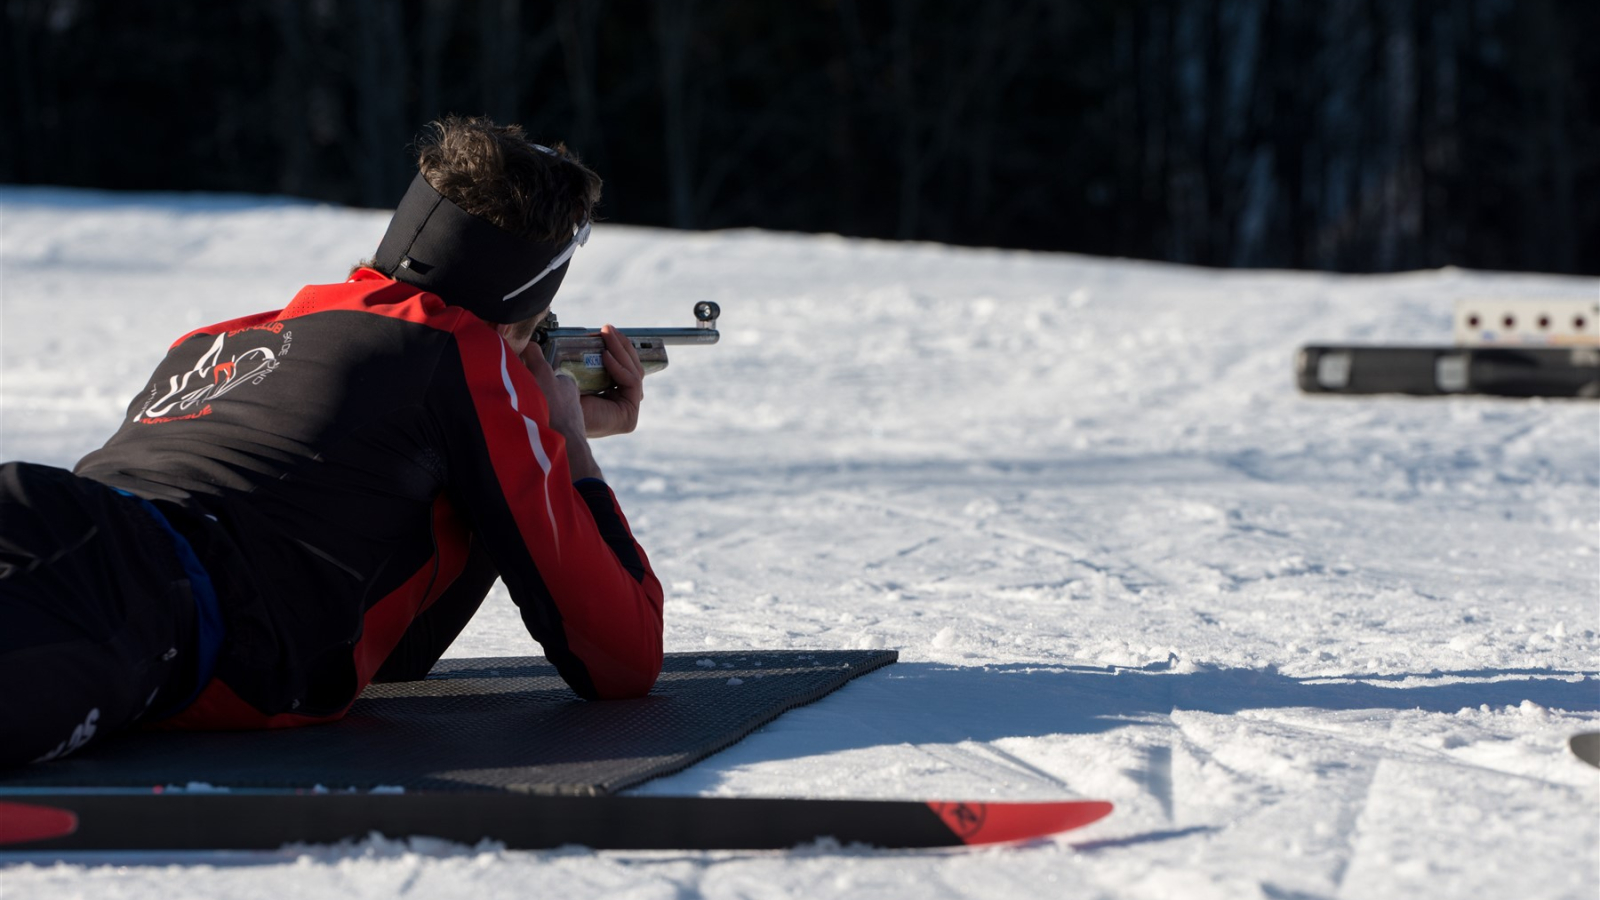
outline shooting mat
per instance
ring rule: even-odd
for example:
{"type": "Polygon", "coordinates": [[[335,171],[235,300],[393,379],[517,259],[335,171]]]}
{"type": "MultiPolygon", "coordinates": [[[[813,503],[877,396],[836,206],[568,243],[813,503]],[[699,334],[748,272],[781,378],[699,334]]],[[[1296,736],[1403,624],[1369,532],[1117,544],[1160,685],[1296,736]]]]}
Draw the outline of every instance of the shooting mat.
{"type": "Polygon", "coordinates": [[[636,700],[587,702],[577,698],[542,657],[442,659],[425,680],[371,685],[338,724],[272,731],[236,732],[133,732],[57,761],[0,772],[0,793],[21,788],[110,788],[205,785],[222,788],[365,790],[388,787],[430,791],[487,791],[579,795],[608,794],[684,768],[732,744],[789,709],[819,699],[855,677],[897,660],[895,651],[767,651],[667,654],[659,681],[650,695],[636,700]]]}

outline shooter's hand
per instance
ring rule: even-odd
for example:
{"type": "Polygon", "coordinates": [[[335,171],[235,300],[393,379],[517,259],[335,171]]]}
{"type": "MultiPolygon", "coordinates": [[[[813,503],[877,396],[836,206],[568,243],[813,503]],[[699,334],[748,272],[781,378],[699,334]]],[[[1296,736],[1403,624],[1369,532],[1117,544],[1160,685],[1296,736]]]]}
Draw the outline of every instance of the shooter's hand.
{"type": "Polygon", "coordinates": [[[635,430],[644,393],[642,383],[646,374],[637,350],[624,334],[608,323],[600,331],[604,343],[603,364],[614,385],[599,393],[582,395],[580,400],[585,431],[590,438],[629,433],[635,430]]]}
{"type": "Polygon", "coordinates": [[[531,341],[520,357],[523,363],[534,377],[544,395],[549,411],[549,426],[565,438],[569,467],[574,481],[585,478],[604,478],[590,452],[585,433],[585,413],[580,401],[578,387],[570,376],[553,371],[543,355],[543,347],[531,341]]]}

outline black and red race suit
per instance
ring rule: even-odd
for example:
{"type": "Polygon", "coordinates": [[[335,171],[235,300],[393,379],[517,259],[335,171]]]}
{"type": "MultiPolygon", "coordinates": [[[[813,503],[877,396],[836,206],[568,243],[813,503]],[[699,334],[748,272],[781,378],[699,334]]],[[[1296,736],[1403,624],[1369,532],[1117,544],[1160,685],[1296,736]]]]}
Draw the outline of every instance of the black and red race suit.
{"type": "Polygon", "coordinates": [[[549,427],[547,402],[532,376],[489,324],[433,295],[362,268],[343,284],[305,287],[286,308],[201,329],[179,339],[129,408],[126,421],[105,446],[81,460],[75,473],[148,500],[193,549],[214,585],[224,632],[212,677],[192,704],[163,723],[170,727],[249,728],[305,724],[340,717],[415,624],[437,617],[458,631],[498,572],[533,638],[574,691],[585,698],[624,698],[647,693],[659,673],[662,657],[662,590],[606,484],[596,479],[571,482],[563,437],[549,427]]]}

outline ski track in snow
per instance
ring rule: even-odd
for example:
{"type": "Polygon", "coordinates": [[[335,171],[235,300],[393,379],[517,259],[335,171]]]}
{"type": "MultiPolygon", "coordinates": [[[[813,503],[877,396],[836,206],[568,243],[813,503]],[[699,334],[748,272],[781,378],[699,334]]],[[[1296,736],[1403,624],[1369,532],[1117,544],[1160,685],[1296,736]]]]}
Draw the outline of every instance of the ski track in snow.
{"type": "MultiPolygon", "coordinates": [[[[1303,397],[1292,386],[1292,352],[1307,341],[1447,342],[1457,296],[1596,296],[1596,279],[1441,270],[1388,276],[1216,271],[1140,262],[754,232],[678,233],[600,225],[556,303],[564,324],[684,325],[701,298],[723,305],[720,346],[675,349],[668,372],[652,377],[639,433],[598,442],[595,451],[667,590],[667,649],[891,647],[902,660],[776,722],[702,764],[638,788],[638,793],[1000,799],[1100,797],[1118,804],[1112,817],[1052,841],[982,851],[886,852],[822,842],[786,853],[523,853],[416,838],[233,854],[102,854],[53,863],[13,855],[0,864],[0,897],[491,897],[550,893],[636,897],[969,896],[1376,898],[1495,896],[1593,898],[1600,889],[1600,775],[1565,752],[1567,736],[1600,726],[1600,404],[1546,400],[1303,397]]],[[[388,215],[270,198],[0,188],[0,456],[69,466],[114,430],[132,394],[172,339],[195,326],[284,305],[301,284],[337,280],[378,242],[388,215]]],[[[498,589],[450,655],[512,655],[532,652],[513,607],[498,589]]]]}

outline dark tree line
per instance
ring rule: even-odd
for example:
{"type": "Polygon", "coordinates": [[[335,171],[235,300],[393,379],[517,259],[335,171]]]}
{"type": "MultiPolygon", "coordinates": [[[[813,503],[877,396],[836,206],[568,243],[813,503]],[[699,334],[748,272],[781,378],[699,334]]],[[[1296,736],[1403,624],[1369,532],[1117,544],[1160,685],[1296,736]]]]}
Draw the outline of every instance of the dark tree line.
{"type": "Polygon", "coordinates": [[[392,207],[411,174],[408,144],[426,121],[452,111],[520,122],[539,140],[565,140],[608,180],[604,211],[610,221],[698,228],[747,226],[1133,256],[1215,265],[1380,270],[1452,265],[1597,273],[1600,266],[1600,101],[1600,4],[1587,0],[967,0],[545,0],[231,0],[227,3],[5,0],[0,181],[120,188],[276,192],[372,207],[392,207]]]}

